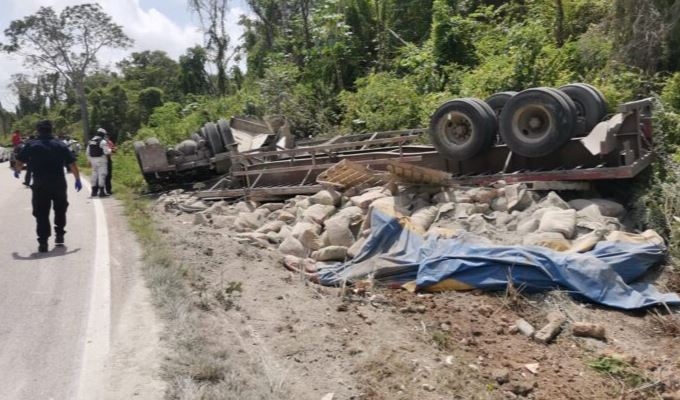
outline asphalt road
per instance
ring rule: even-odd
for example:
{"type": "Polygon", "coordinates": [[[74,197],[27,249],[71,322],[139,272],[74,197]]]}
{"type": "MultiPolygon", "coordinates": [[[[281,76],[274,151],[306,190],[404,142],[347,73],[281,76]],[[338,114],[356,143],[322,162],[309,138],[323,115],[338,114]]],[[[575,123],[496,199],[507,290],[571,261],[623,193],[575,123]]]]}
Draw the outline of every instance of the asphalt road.
{"type": "Polygon", "coordinates": [[[101,238],[106,226],[105,217],[102,225],[102,205],[108,200],[90,199],[87,186],[78,194],[73,188],[73,177],[68,175],[69,205],[65,240],[66,247],[54,248],[54,235],[50,239],[50,252],[37,254],[37,244],[30,202],[31,190],[24,187],[20,180],[13,178],[6,162],[0,164],[0,254],[0,399],[20,400],[25,399],[75,399],[79,397],[81,369],[89,369],[88,362],[100,360],[108,349],[105,342],[104,348],[94,352],[88,346],[100,347],[98,341],[108,342],[108,306],[109,290],[106,284],[108,270],[100,268],[103,262],[108,269],[108,242],[95,253],[97,237],[101,238]],[[106,332],[92,331],[94,322],[106,332]],[[94,291],[97,287],[102,293],[94,291]]]}

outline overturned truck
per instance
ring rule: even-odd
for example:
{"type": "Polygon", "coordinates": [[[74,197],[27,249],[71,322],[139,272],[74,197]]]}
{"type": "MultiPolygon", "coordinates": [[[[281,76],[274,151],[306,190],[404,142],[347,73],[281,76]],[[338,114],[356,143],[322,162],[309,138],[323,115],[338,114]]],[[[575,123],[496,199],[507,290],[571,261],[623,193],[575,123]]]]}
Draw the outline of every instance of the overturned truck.
{"type": "Polygon", "coordinates": [[[342,185],[342,182],[329,182],[318,176],[343,160],[380,172],[398,164],[443,172],[449,177],[448,183],[484,184],[502,179],[508,182],[583,181],[633,178],[649,165],[653,158],[652,135],[652,98],[621,104],[614,114],[607,115],[607,106],[601,92],[589,85],[577,83],[558,88],[533,88],[518,92],[500,92],[486,99],[464,98],[447,101],[434,112],[427,128],[357,134],[295,142],[284,118],[266,122],[238,117],[207,124],[182,143],[167,149],[155,139],[135,143],[135,149],[141,170],[148,183],[154,184],[222,177],[213,187],[200,193],[203,198],[239,198],[276,199],[297,194],[313,193],[321,189],[321,183],[342,185]]]}

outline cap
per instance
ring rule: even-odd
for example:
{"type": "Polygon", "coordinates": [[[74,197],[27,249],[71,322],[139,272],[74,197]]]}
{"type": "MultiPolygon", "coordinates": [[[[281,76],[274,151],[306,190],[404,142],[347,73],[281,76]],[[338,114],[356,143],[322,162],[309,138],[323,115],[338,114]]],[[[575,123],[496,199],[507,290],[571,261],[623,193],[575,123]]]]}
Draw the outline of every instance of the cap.
{"type": "Polygon", "coordinates": [[[107,131],[103,128],[98,128],[96,132],[98,133],[105,134],[103,135],[107,134],[107,131]]]}

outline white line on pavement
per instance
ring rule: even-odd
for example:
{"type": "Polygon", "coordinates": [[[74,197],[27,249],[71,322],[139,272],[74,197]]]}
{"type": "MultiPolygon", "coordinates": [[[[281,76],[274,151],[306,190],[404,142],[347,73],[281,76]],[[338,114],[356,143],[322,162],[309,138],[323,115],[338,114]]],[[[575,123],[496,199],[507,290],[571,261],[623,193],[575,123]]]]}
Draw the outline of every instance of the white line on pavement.
{"type": "MultiPolygon", "coordinates": [[[[79,377],[77,399],[82,400],[98,398],[97,391],[101,386],[106,362],[110,347],[111,300],[110,291],[111,287],[110,272],[110,254],[108,230],[106,216],[101,200],[93,198],[96,227],[95,250],[91,294],[81,368],[79,377]]],[[[83,180],[83,190],[91,191],[91,186],[83,180]]]]}

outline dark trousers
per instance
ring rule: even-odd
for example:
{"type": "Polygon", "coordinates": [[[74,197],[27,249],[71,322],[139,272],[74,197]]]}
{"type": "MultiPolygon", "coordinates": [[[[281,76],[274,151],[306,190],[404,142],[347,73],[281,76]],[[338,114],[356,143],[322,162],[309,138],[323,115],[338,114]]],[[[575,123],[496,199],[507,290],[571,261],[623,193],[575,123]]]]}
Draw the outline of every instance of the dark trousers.
{"type": "Polygon", "coordinates": [[[27,186],[29,186],[31,181],[32,171],[30,164],[27,164],[26,167],[26,171],[24,180],[24,184],[27,186]]]}
{"type": "Polygon", "coordinates": [[[111,156],[107,156],[107,173],[105,181],[105,189],[108,194],[112,193],[112,160],[111,156]]]}
{"type": "Polygon", "coordinates": [[[39,243],[46,243],[51,234],[50,219],[50,208],[54,209],[54,227],[56,236],[65,234],[66,218],[66,212],[68,207],[67,194],[67,187],[65,181],[41,182],[35,179],[32,188],[32,200],[33,214],[37,223],[36,231],[39,243]]]}

